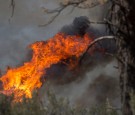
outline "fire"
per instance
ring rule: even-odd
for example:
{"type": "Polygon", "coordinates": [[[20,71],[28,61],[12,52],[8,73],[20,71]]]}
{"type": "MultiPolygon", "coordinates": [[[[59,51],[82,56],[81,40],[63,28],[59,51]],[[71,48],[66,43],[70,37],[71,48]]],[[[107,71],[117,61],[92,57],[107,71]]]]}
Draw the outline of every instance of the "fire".
{"type": "Polygon", "coordinates": [[[3,89],[2,93],[8,95],[14,94],[14,97],[15,101],[21,101],[22,99],[22,97],[31,98],[32,98],[32,92],[33,90],[41,87],[42,86],[42,82],[40,80],[43,75],[45,75],[45,70],[51,66],[51,65],[56,64],[62,60],[68,59],[74,57],[79,58],[79,57],[86,49],[88,45],[92,40],[87,34],[82,37],[78,35],[70,36],[72,35],[66,35],[62,33],[58,33],[52,38],[47,41],[42,41],[36,42],[30,45],[30,47],[33,51],[33,55],[31,60],[30,61],[23,64],[23,66],[16,68],[11,68],[7,70],[7,73],[0,78],[3,84],[3,89]]]}

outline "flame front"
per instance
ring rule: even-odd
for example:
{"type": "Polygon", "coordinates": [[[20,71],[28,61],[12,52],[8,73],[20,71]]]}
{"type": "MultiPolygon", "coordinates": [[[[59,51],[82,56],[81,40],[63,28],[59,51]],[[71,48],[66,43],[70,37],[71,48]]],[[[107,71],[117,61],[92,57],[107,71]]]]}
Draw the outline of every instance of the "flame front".
{"type": "Polygon", "coordinates": [[[32,96],[32,91],[37,88],[40,88],[42,84],[42,83],[40,80],[40,79],[44,74],[45,76],[45,69],[50,67],[53,64],[55,64],[62,60],[64,60],[70,58],[74,56],[77,58],[85,51],[88,45],[92,40],[93,39],[89,38],[87,34],[82,38],[81,36],[73,35],[75,36],[66,35],[62,33],[58,33],[52,38],[47,41],[42,41],[36,42],[30,45],[33,51],[33,55],[31,60],[28,62],[24,63],[24,65],[20,67],[16,68],[8,69],[6,74],[1,77],[0,80],[2,81],[3,85],[3,93],[9,95],[14,94],[14,97],[15,101],[21,101],[23,96],[24,96],[27,98],[31,98],[32,96]]]}

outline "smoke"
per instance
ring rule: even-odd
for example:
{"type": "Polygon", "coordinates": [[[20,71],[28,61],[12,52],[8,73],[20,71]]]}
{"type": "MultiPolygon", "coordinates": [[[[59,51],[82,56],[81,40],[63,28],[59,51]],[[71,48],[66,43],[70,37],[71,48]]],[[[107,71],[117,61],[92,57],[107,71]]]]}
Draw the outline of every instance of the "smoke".
{"type": "MultiPolygon", "coordinates": [[[[44,0],[46,1],[40,0],[24,0],[20,0],[16,1],[15,13],[12,19],[10,17],[11,9],[9,7],[9,1],[1,0],[0,3],[0,44],[0,69],[5,72],[7,66],[15,67],[21,65],[25,62],[30,59],[29,53],[30,51],[28,45],[36,41],[45,40],[51,37],[58,32],[59,28],[63,28],[59,31],[72,35],[77,34],[84,35],[85,32],[92,34],[96,37],[101,36],[105,34],[105,27],[102,25],[94,25],[90,24],[86,16],[88,16],[93,21],[103,20],[103,13],[105,13],[107,7],[101,6],[94,8],[90,10],[80,9],[76,8],[71,14],[70,12],[72,7],[66,8],[54,22],[46,27],[42,28],[37,27],[39,24],[43,24],[49,20],[52,15],[48,16],[42,11],[42,7],[45,7],[53,9],[58,7],[58,0],[44,0]],[[9,17],[11,22],[9,24],[9,17]],[[72,25],[67,25],[70,24],[72,25]]],[[[116,65],[116,62],[106,56],[93,56],[87,55],[84,60],[82,67],[77,67],[71,71],[67,66],[61,63],[52,66],[50,70],[47,70],[47,79],[51,77],[51,83],[50,87],[55,91],[56,95],[65,97],[69,98],[70,102],[73,104],[77,104],[90,105],[95,103],[99,103],[104,101],[106,97],[113,99],[116,103],[117,95],[112,95],[118,90],[111,87],[106,89],[108,82],[114,86],[114,82],[117,82],[118,72],[114,69],[113,65],[116,65]],[[97,98],[103,97],[106,96],[103,100],[97,98]],[[97,86],[104,86],[102,88],[97,86]],[[104,95],[109,92],[107,96],[104,95]],[[94,85],[98,82],[98,85],[94,85]],[[88,104],[87,102],[88,99],[88,104]]],[[[46,92],[46,89],[42,88],[42,92],[46,92]]],[[[104,46],[108,44],[107,42],[104,46]]]]}
{"type": "Polygon", "coordinates": [[[63,27],[60,31],[61,32],[62,32],[68,35],[79,35],[83,36],[86,32],[86,31],[89,27],[90,22],[89,21],[88,17],[84,16],[79,16],[81,17],[77,17],[72,21],[74,22],[70,25],[67,25],[63,27]]]}
{"type": "MultiPolygon", "coordinates": [[[[56,34],[60,28],[67,24],[72,23],[75,17],[81,16],[83,13],[83,16],[89,16],[91,20],[102,20],[103,14],[102,12],[106,12],[104,6],[100,6],[95,8],[92,8],[89,12],[89,9],[81,9],[75,8],[73,12],[71,13],[72,6],[66,8],[55,21],[51,24],[43,28],[40,28],[37,26],[45,23],[50,19],[52,15],[48,15],[44,13],[43,7],[51,9],[54,9],[58,7],[59,0],[31,0],[19,0],[15,1],[15,10],[13,18],[10,18],[11,14],[11,7],[9,7],[10,3],[10,1],[1,0],[0,3],[0,54],[0,68],[3,72],[5,70],[7,66],[15,67],[18,66],[24,62],[27,58],[28,52],[29,54],[28,48],[29,50],[28,45],[36,41],[45,40],[46,40],[56,34]]],[[[101,26],[97,25],[99,26],[96,28],[101,28],[101,26]]],[[[103,26],[102,25],[102,30],[103,30],[103,26]]]]}
{"type": "Polygon", "coordinates": [[[82,36],[87,33],[94,37],[95,38],[99,37],[106,34],[104,33],[106,32],[102,32],[94,27],[90,22],[90,19],[86,16],[78,16],[80,17],[75,17],[75,18],[71,24],[70,25],[68,24],[69,25],[64,25],[60,31],[61,32],[62,32],[68,35],[78,35],[82,36]]]}
{"type": "MultiPolygon", "coordinates": [[[[113,106],[118,107],[120,106],[120,98],[118,82],[117,76],[118,78],[118,73],[117,69],[114,69],[114,66],[117,66],[117,64],[115,60],[105,61],[107,60],[102,61],[101,59],[102,63],[95,64],[95,66],[91,67],[89,64],[89,68],[87,67],[82,68],[80,69],[78,74],[69,74],[67,71],[68,75],[62,74],[64,75],[59,76],[59,78],[63,78],[66,82],[68,77],[73,80],[67,83],[68,82],[61,83],[59,80],[61,79],[57,79],[57,83],[55,81],[55,83],[51,81],[49,83],[47,86],[48,88],[46,88],[46,86],[41,89],[41,95],[44,95],[43,92],[47,92],[46,90],[49,88],[50,89],[55,93],[57,97],[64,97],[69,99],[71,105],[79,105],[83,107],[89,107],[98,104],[98,105],[101,104],[105,103],[107,98],[108,98],[110,102],[113,106]]],[[[56,71],[60,73],[63,71],[56,71]]],[[[46,99],[44,96],[43,99],[46,99]]],[[[57,78],[57,76],[53,76],[55,77],[57,78]]]]}
{"type": "MultiPolygon", "coordinates": [[[[66,97],[70,100],[71,104],[71,105],[78,104],[84,107],[89,107],[96,104],[101,104],[105,103],[106,99],[109,99],[112,105],[116,106],[120,106],[120,102],[118,82],[117,76],[118,78],[118,71],[113,67],[118,65],[115,60],[111,57],[106,55],[102,52],[100,52],[96,51],[95,53],[91,55],[89,54],[85,57],[82,64],[78,65],[74,68],[73,69],[69,69],[67,65],[60,63],[54,65],[50,68],[48,69],[45,78],[51,83],[48,87],[52,89],[55,93],[58,96],[62,97],[66,97]]],[[[97,31],[93,30],[92,29],[87,17],[81,16],[82,17],[77,17],[74,19],[72,24],[64,26],[60,31],[61,32],[65,33],[68,35],[77,35],[75,34],[83,35],[88,32],[91,36],[91,31],[96,37],[96,35],[100,36],[97,31]]],[[[106,51],[114,53],[115,50],[112,50],[111,45],[114,49],[114,43],[115,42],[111,43],[108,41],[104,42],[106,43],[101,43],[102,47],[102,48],[109,49],[106,51]],[[109,45],[109,47],[106,46],[109,45]]],[[[40,91],[42,92],[46,92],[45,89],[44,88],[40,91]]]]}
{"type": "Polygon", "coordinates": [[[118,107],[121,105],[119,105],[120,103],[119,90],[117,86],[118,86],[118,82],[117,79],[111,76],[104,74],[102,74],[100,75],[92,81],[92,83],[87,86],[85,92],[83,92],[83,93],[76,101],[76,103],[80,105],[85,106],[89,105],[90,106],[98,104],[102,104],[106,102],[106,99],[110,99],[109,100],[112,106],[118,107]]]}

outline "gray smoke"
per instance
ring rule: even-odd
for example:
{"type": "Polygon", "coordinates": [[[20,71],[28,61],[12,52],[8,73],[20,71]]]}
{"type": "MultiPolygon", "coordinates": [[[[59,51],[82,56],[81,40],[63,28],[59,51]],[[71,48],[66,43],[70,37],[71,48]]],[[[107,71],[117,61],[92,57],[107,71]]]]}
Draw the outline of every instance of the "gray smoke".
{"type": "MultiPolygon", "coordinates": [[[[41,7],[47,7],[45,8],[53,9],[58,7],[58,0],[29,0],[15,0],[16,4],[14,17],[10,18],[11,12],[11,7],[9,7],[10,1],[6,0],[0,0],[0,58],[0,70],[1,68],[4,74],[7,66],[16,67],[22,65],[26,61],[30,59],[28,45],[36,41],[46,40],[56,34],[60,28],[63,28],[59,31],[72,35],[79,34],[83,35],[85,31],[86,32],[94,34],[97,37],[105,34],[105,26],[101,25],[97,25],[89,24],[89,22],[85,16],[87,16],[93,21],[101,21],[104,19],[104,15],[108,7],[103,5],[90,9],[81,9],[77,8],[71,13],[72,6],[66,8],[60,15],[53,23],[43,28],[39,28],[38,25],[46,23],[52,15],[46,15],[41,7]],[[76,18],[77,21],[73,22],[74,18],[82,16],[82,18],[76,18]],[[69,26],[64,26],[64,25],[72,24],[69,26]],[[84,30],[82,29],[81,30],[78,28],[84,28],[84,30]],[[11,22],[9,24],[9,17],[11,22]],[[87,28],[88,24],[90,26],[87,28]]],[[[58,82],[54,84],[52,82],[50,83],[53,88],[58,96],[63,96],[68,98],[74,104],[78,103],[89,106],[94,103],[101,103],[101,99],[97,102],[97,98],[106,95],[101,93],[103,89],[97,90],[98,88],[93,84],[97,81],[101,81],[103,82],[103,86],[109,81],[103,76],[108,76],[108,79],[112,79],[112,77],[117,80],[118,78],[118,72],[113,67],[113,65],[117,65],[115,61],[113,61],[107,57],[103,58],[105,57],[96,58],[96,62],[94,56],[89,59],[89,55],[85,57],[86,63],[82,66],[75,69],[77,70],[69,71],[67,67],[63,64],[53,65],[52,69],[48,75],[53,76],[53,81],[55,76],[56,81],[58,81],[57,78],[61,79],[59,83],[58,82]],[[87,101],[82,102],[83,99],[90,99],[89,103],[84,103],[87,101]],[[96,79],[100,76],[101,80],[96,79]],[[102,77],[104,80],[105,82],[102,81],[102,77]]],[[[114,84],[115,80],[110,80],[110,84],[114,84]]],[[[115,93],[114,89],[110,89],[106,90],[106,91],[110,90],[115,93]]],[[[42,91],[46,93],[46,89],[43,88],[42,91]]],[[[118,96],[112,96],[116,99],[118,96]]],[[[101,84],[97,86],[102,86],[101,84]]]]}
{"type": "MultiPolygon", "coordinates": [[[[95,51],[96,52],[92,54],[94,55],[89,55],[89,54],[85,57],[82,64],[77,66],[73,69],[72,70],[68,68],[66,64],[60,63],[56,64],[47,70],[47,74],[46,79],[50,82],[50,86],[53,90],[57,96],[67,97],[70,101],[72,105],[77,104],[84,106],[89,107],[96,104],[101,104],[105,103],[106,99],[109,99],[112,105],[120,107],[120,102],[118,82],[117,76],[118,78],[118,73],[116,69],[112,66],[117,66],[117,64],[115,60],[111,57],[106,55],[101,52],[95,51]]],[[[88,18],[83,16],[74,19],[72,24],[64,26],[61,30],[60,32],[64,32],[68,35],[74,35],[79,34],[80,36],[79,32],[85,33],[93,31],[93,35],[98,33],[98,31],[92,30],[89,23],[88,22],[88,18]],[[83,32],[78,29],[82,29],[83,27],[85,28],[83,32]]],[[[107,48],[106,44],[110,46],[113,45],[114,43],[111,44],[109,41],[105,41],[107,42],[103,44],[101,42],[102,48],[107,48]]],[[[44,87],[41,91],[42,92],[46,92],[46,87],[44,90],[44,87]]],[[[112,50],[109,46],[108,49],[110,51],[112,50]]]]}
{"type": "MultiPolygon", "coordinates": [[[[104,59],[104,62],[96,64],[95,67],[91,68],[92,69],[84,68],[88,70],[87,71],[82,68],[81,69],[77,75],[68,74],[67,76],[64,74],[60,76],[61,78],[68,77],[72,78],[72,82],[64,83],[58,82],[54,84],[52,83],[54,82],[50,81],[48,87],[59,97],[64,97],[69,99],[71,105],[75,105],[78,104],[83,107],[89,107],[98,104],[98,105],[101,104],[105,103],[106,99],[108,98],[111,104],[118,107],[120,106],[120,97],[118,83],[118,79],[116,78],[118,75],[118,73],[116,69],[113,67],[117,65],[116,61],[112,60],[111,60],[107,62],[104,59]],[[76,77],[76,79],[73,78],[76,77]]],[[[44,95],[43,92],[47,92],[47,88],[44,88],[44,86],[41,90],[41,95],[44,95]]],[[[58,81],[61,79],[57,79],[58,81]]],[[[90,64],[89,67],[91,67],[90,64]]],[[[63,79],[66,80],[68,79],[63,79]]],[[[56,75],[55,77],[57,77],[56,75]]]]}

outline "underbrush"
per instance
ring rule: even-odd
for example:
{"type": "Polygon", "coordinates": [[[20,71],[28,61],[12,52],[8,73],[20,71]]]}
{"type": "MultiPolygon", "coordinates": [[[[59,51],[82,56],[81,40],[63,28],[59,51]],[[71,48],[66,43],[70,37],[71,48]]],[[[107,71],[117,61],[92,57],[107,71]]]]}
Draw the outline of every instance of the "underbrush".
{"type": "Polygon", "coordinates": [[[108,102],[105,102],[105,104],[98,106],[94,106],[91,108],[84,108],[77,106],[73,106],[75,107],[70,106],[70,102],[66,99],[62,98],[56,98],[55,94],[51,93],[52,92],[48,91],[47,96],[47,102],[46,104],[42,102],[38,101],[40,100],[38,94],[36,93],[33,94],[33,98],[32,99],[28,99],[24,98],[22,102],[18,102],[18,103],[13,102],[13,96],[7,96],[0,94],[0,115],[118,115],[117,111],[109,105],[108,106],[108,102]]]}

